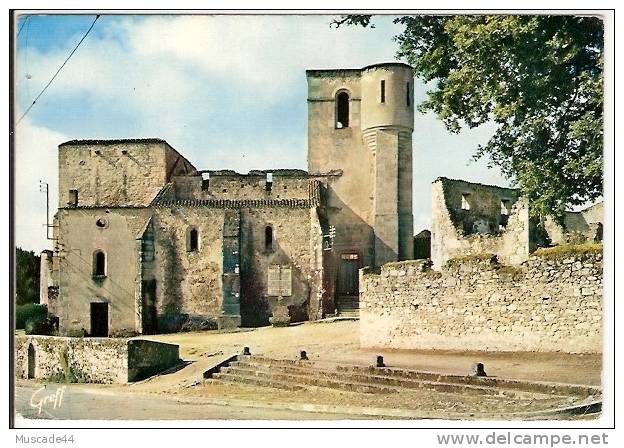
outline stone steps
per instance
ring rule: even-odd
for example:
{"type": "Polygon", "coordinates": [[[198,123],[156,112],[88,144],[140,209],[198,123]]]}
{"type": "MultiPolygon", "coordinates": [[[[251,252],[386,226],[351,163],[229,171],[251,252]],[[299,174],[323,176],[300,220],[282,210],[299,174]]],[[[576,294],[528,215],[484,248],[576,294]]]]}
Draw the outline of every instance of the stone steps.
{"type": "Polygon", "coordinates": [[[520,393],[540,394],[546,396],[576,396],[582,398],[601,397],[600,387],[581,385],[537,382],[489,377],[481,377],[435,373],[393,368],[380,368],[350,365],[339,365],[328,368],[322,368],[309,361],[269,358],[255,355],[253,356],[241,356],[230,364],[231,370],[224,368],[224,372],[245,377],[252,376],[265,380],[297,385],[302,387],[311,386],[341,388],[347,390],[364,390],[366,386],[372,387],[371,391],[378,392],[375,388],[404,390],[413,389],[427,389],[440,392],[514,396],[520,393]]]}
{"type": "Polygon", "coordinates": [[[337,371],[328,371],[300,365],[276,365],[270,366],[246,361],[234,363],[227,369],[227,373],[243,376],[252,376],[272,379],[281,382],[293,383],[321,387],[326,387],[365,393],[388,393],[411,389],[423,389],[451,393],[465,393],[483,395],[499,395],[504,394],[513,395],[515,391],[505,391],[489,387],[466,385],[399,378],[380,375],[353,373],[337,371]]]}
{"type": "Polygon", "coordinates": [[[334,375],[313,375],[309,373],[294,374],[276,370],[259,370],[255,369],[251,366],[247,368],[232,366],[224,369],[224,373],[219,373],[213,376],[213,378],[230,382],[244,382],[284,389],[284,385],[288,386],[288,390],[294,390],[309,387],[320,387],[360,393],[381,393],[385,394],[398,392],[400,388],[365,383],[348,380],[335,379],[334,375]]]}
{"type": "Polygon", "coordinates": [[[350,391],[358,393],[393,393],[412,390],[429,390],[438,392],[496,396],[516,397],[527,393],[538,394],[535,398],[551,398],[557,396],[577,396],[585,398],[593,396],[600,396],[600,389],[589,386],[567,385],[548,383],[536,383],[487,377],[480,377],[453,375],[414,371],[400,369],[357,366],[333,366],[329,368],[323,368],[309,361],[270,358],[259,356],[239,356],[238,360],[231,362],[228,367],[223,367],[220,373],[216,373],[212,376],[216,381],[235,382],[289,390],[298,390],[311,387],[319,387],[350,391]]]}
{"type": "Polygon", "coordinates": [[[462,375],[442,374],[431,372],[414,371],[404,369],[388,368],[378,369],[373,367],[355,366],[336,366],[337,371],[366,373],[397,378],[402,378],[438,382],[450,383],[465,386],[463,385],[484,386],[533,393],[540,393],[549,395],[576,396],[585,398],[592,396],[600,396],[602,392],[600,387],[596,386],[543,382],[539,382],[510,379],[490,377],[482,377],[462,375]]]}
{"type": "Polygon", "coordinates": [[[269,387],[286,390],[291,390],[291,391],[304,389],[307,386],[269,380],[271,379],[248,376],[242,376],[231,373],[228,373],[224,371],[224,372],[215,373],[212,377],[212,381],[231,383],[239,383],[265,387],[269,387]]]}
{"type": "Polygon", "coordinates": [[[342,298],[337,300],[336,305],[337,312],[339,316],[352,317],[359,317],[359,298],[355,297],[356,298],[342,298]]]}

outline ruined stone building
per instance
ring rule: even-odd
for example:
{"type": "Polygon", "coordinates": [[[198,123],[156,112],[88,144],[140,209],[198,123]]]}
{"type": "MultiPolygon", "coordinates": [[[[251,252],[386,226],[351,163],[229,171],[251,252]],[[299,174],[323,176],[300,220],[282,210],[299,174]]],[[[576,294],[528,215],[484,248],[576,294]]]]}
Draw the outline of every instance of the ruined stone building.
{"type": "Polygon", "coordinates": [[[413,79],[411,67],[398,63],[372,65],[362,69],[308,70],[308,171],[278,169],[240,173],[199,169],[165,141],[158,139],[69,141],[59,145],[59,200],[54,222],[55,249],[43,256],[42,300],[59,319],[60,334],[101,336],[176,331],[186,328],[209,328],[276,324],[320,318],[329,314],[358,309],[358,269],[413,257],[412,179],[413,79]]]}
{"type": "Polygon", "coordinates": [[[495,254],[500,262],[507,265],[518,265],[526,261],[531,253],[540,247],[560,244],[602,241],[603,204],[600,202],[582,211],[570,211],[565,213],[562,222],[557,222],[553,217],[547,217],[542,230],[529,215],[529,204],[526,198],[521,196],[519,190],[440,177],[432,183],[432,208],[431,257],[434,268],[439,269],[450,260],[458,257],[485,254],[495,254]]]}

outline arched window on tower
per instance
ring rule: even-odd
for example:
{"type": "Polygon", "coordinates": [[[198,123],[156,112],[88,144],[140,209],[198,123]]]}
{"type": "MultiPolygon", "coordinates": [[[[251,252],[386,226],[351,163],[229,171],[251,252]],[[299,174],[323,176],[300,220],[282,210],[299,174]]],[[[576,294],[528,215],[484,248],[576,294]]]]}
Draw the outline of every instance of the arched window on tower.
{"type": "Polygon", "coordinates": [[[196,227],[193,226],[188,228],[187,233],[187,252],[195,252],[199,250],[199,233],[196,227]]]}
{"type": "Polygon", "coordinates": [[[106,253],[101,250],[96,250],[93,255],[93,277],[106,277],[106,253]]]}
{"type": "Polygon", "coordinates": [[[265,250],[270,253],[273,249],[273,238],[274,240],[273,230],[271,226],[266,226],[265,229],[265,250]]]}
{"type": "Polygon", "coordinates": [[[335,127],[338,129],[343,128],[347,128],[349,125],[349,94],[345,91],[340,91],[336,96],[336,120],[335,127]]]}

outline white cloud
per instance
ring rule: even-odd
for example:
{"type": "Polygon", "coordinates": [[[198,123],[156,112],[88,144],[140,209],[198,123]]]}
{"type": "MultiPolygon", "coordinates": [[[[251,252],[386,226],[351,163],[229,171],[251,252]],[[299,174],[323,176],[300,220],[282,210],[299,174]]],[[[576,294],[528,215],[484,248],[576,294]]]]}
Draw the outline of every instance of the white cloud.
{"type": "Polygon", "coordinates": [[[39,190],[39,180],[49,183],[49,188],[51,219],[57,207],[58,189],[58,172],[57,149],[59,143],[68,140],[67,136],[44,127],[33,125],[27,116],[18,126],[16,133],[14,192],[15,208],[15,234],[16,244],[22,248],[38,252],[44,248],[52,248],[51,241],[46,239],[46,210],[45,195],[39,190]]]}
{"type": "MultiPolygon", "coordinates": [[[[381,35],[379,29],[342,28],[337,30],[328,26],[332,16],[152,16],[138,20],[130,17],[109,21],[104,17],[96,26],[107,27],[102,38],[88,37],[45,95],[76,94],[82,92],[115,102],[121,106],[133,108],[136,113],[149,115],[150,111],[168,109],[181,109],[191,103],[195,93],[205,88],[208,81],[227,83],[269,105],[278,103],[290,94],[293,83],[303,79],[305,68],[356,67],[393,59],[395,47],[387,31],[381,35]]],[[[18,57],[18,80],[27,83],[32,96],[41,89],[60,65],[79,36],[68,41],[67,48],[57,48],[48,54],[29,49],[28,66],[18,57]],[[32,78],[26,82],[26,73],[32,78]]]]}
{"type": "MultiPolygon", "coordinates": [[[[375,29],[348,28],[334,29],[329,27],[331,16],[237,16],[149,16],[140,18],[103,16],[96,25],[100,33],[90,35],[33,110],[19,126],[16,159],[16,238],[19,245],[39,250],[50,245],[45,239],[45,198],[38,190],[38,179],[50,182],[51,210],[56,209],[57,146],[60,142],[76,138],[162,137],[166,139],[200,168],[228,168],[243,172],[253,169],[284,168],[305,168],[307,144],[304,128],[305,112],[298,118],[302,135],[285,134],[283,125],[266,119],[266,129],[260,134],[252,126],[269,111],[291,112],[281,105],[289,98],[292,109],[293,97],[305,104],[305,68],[358,67],[394,59],[396,44],[390,37],[398,31],[389,18],[382,19],[375,29]],[[59,102],[73,109],[54,112],[72,121],[71,136],[51,128],[52,116],[37,112],[59,102]],[[222,116],[236,121],[229,130],[212,126],[214,119],[222,116]],[[89,105],[97,106],[97,115],[83,116],[89,105]],[[104,128],[99,122],[110,123],[104,135],[97,132],[104,128]],[[210,135],[210,146],[204,141],[210,135]]],[[[478,144],[487,140],[487,129],[451,136],[433,116],[416,115],[414,138],[414,209],[416,230],[430,226],[430,182],[439,175],[485,182],[497,182],[498,173],[485,170],[483,163],[466,168],[466,163],[478,144]]],[[[56,46],[45,52],[29,49],[27,67],[21,54],[17,54],[17,93],[23,108],[45,84],[82,35],[78,34],[63,48],[56,46]]]]}

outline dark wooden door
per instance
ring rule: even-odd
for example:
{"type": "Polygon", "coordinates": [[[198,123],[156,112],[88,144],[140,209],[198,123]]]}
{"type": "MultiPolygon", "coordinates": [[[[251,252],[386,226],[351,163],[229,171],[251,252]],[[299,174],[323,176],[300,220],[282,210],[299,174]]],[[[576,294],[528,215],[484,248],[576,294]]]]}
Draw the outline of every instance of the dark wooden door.
{"type": "Polygon", "coordinates": [[[156,297],[156,280],[144,280],[142,286],[142,292],[143,296],[142,307],[142,330],[143,334],[153,334],[157,333],[157,320],[156,297]]]}
{"type": "Polygon", "coordinates": [[[102,302],[95,302],[91,304],[91,331],[90,336],[95,337],[108,337],[108,303],[102,302]]]}
{"type": "Polygon", "coordinates": [[[357,255],[353,254],[346,254],[341,256],[341,258],[338,273],[338,297],[347,296],[358,296],[359,292],[359,276],[358,272],[359,266],[359,259],[357,255]]]}

